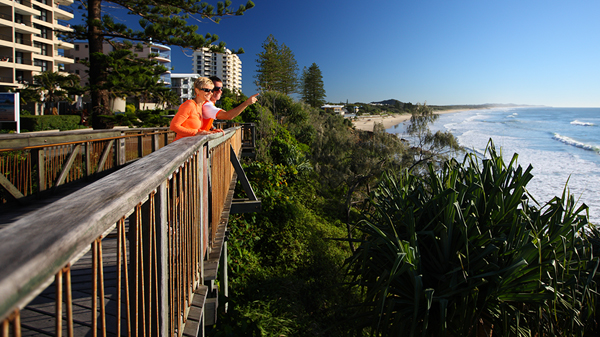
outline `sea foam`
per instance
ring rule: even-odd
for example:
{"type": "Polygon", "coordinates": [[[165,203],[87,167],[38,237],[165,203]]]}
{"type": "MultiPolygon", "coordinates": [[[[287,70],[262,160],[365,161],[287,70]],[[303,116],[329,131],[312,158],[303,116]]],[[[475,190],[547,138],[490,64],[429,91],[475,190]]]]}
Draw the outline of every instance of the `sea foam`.
{"type": "Polygon", "coordinates": [[[575,120],[569,123],[573,125],[588,126],[595,126],[595,124],[593,123],[583,122],[577,121],[579,120],[575,120]]]}
{"type": "Polygon", "coordinates": [[[587,150],[592,151],[599,152],[600,154],[600,147],[596,145],[589,144],[583,143],[566,136],[562,136],[558,133],[554,133],[553,139],[557,140],[568,145],[569,145],[587,150]]]}

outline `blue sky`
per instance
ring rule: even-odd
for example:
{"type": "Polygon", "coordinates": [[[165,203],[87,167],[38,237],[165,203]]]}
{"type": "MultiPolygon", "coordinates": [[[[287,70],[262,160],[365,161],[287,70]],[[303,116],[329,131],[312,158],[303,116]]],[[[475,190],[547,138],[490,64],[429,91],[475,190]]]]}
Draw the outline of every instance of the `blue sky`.
{"type": "MultiPolygon", "coordinates": [[[[199,23],[199,33],[215,33],[233,49],[244,48],[245,54],[240,55],[243,71],[243,92],[247,95],[255,94],[254,78],[256,67],[255,60],[269,34],[273,34],[279,44],[286,44],[294,53],[300,69],[315,62],[322,71],[328,102],[370,102],[393,98],[404,102],[423,103],[438,105],[500,103],[532,104],[566,107],[600,107],[600,1],[485,0],[361,1],[317,1],[253,0],[256,6],[241,17],[224,18],[218,25],[208,21],[199,23]]],[[[172,47],[174,73],[192,72],[192,61],[177,47],[172,47]]],[[[233,0],[234,8],[246,1],[233,0]]]]}

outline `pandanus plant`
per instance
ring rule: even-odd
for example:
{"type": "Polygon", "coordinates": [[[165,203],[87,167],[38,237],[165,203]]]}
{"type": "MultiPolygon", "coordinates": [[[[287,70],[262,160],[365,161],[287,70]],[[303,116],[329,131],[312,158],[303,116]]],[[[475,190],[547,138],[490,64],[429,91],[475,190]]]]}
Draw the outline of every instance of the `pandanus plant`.
{"type": "Polygon", "coordinates": [[[532,166],[524,169],[516,164],[516,153],[507,166],[491,141],[486,150],[487,158],[480,162],[474,155],[466,154],[463,164],[451,159],[438,172],[431,165],[426,175],[418,176],[405,171],[397,176],[386,175],[371,197],[369,210],[357,225],[363,235],[359,248],[346,262],[352,282],[363,290],[363,299],[353,320],[360,328],[378,336],[583,336],[587,324],[592,320],[597,298],[596,287],[593,277],[599,264],[586,237],[587,206],[577,204],[566,188],[561,195],[542,205],[538,204],[525,189],[532,176],[532,166]]]}

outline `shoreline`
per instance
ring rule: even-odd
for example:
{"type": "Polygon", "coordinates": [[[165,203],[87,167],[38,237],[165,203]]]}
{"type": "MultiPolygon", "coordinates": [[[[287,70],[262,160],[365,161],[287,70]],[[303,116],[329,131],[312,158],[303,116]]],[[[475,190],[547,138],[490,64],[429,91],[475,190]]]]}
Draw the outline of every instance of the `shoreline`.
{"type": "MultiPolygon", "coordinates": [[[[355,128],[364,131],[373,131],[375,123],[383,124],[384,128],[388,129],[396,125],[403,123],[411,118],[411,114],[400,114],[381,116],[380,115],[374,116],[357,117],[356,119],[352,119],[352,122],[355,128]]],[[[449,110],[438,110],[434,111],[434,114],[441,114],[454,113],[463,111],[467,111],[467,109],[451,109],[449,110]]]]}

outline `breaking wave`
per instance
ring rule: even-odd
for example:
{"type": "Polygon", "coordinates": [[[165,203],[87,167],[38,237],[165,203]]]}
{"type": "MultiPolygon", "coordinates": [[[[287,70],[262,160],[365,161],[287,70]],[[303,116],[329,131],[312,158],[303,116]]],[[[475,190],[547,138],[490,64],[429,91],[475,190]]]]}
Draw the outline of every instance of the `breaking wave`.
{"type": "Polygon", "coordinates": [[[573,125],[588,126],[592,126],[596,125],[593,123],[583,122],[577,121],[579,120],[575,120],[569,123],[573,125]]]}
{"type": "Polygon", "coordinates": [[[573,139],[566,136],[562,136],[558,133],[554,133],[553,139],[557,140],[565,144],[583,149],[600,153],[600,147],[596,145],[583,143],[573,139]]]}

